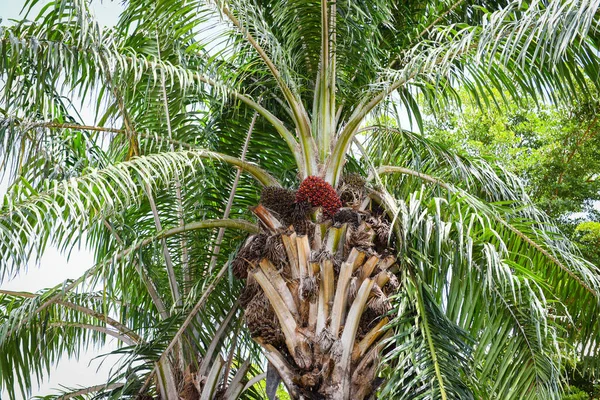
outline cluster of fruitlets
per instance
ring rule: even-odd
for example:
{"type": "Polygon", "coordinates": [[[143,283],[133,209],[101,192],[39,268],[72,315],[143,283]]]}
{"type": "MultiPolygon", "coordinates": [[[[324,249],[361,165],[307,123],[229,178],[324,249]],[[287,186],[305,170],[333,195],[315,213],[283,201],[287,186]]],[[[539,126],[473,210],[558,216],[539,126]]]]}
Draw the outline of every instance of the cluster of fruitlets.
{"type": "Polygon", "coordinates": [[[296,194],[296,201],[299,202],[307,201],[314,207],[322,207],[323,211],[331,218],[340,209],[342,205],[341,201],[334,188],[328,183],[321,178],[314,176],[308,176],[301,184],[296,194]]]}

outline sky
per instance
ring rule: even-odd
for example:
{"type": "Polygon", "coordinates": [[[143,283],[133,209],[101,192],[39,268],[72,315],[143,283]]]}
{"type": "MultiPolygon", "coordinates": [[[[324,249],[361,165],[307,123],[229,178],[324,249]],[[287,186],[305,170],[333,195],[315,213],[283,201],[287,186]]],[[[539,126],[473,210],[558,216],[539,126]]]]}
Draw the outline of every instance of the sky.
{"type": "MultiPolygon", "coordinates": [[[[38,264],[29,265],[27,270],[11,281],[0,283],[0,289],[8,290],[36,292],[41,289],[54,286],[68,279],[77,278],[94,264],[92,254],[84,248],[75,248],[68,257],[54,248],[48,248],[38,264]]],[[[115,344],[111,342],[102,349],[91,349],[80,356],[79,360],[71,359],[66,359],[62,361],[51,371],[50,378],[41,382],[40,386],[33,389],[32,396],[54,393],[53,389],[63,385],[71,388],[82,387],[104,383],[107,379],[110,362],[106,362],[101,366],[100,360],[92,360],[95,356],[108,352],[115,348],[115,344]]],[[[110,26],[116,23],[121,8],[120,1],[94,0],[92,6],[97,19],[102,25],[110,26]]],[[[0,0],[0,16],[2,26],[8,23],[10,19],[18,19],[26,0],[0,0]]],[[[91,111],[82,108],[82,119],[93,121],[93,117],[91,111]]],[[[0,197],[4,195],[7,187],[7,181],[0,181],[0,197]]],[[[0,399],[7,400],[8,396],[5,392],[1,392],[0,399]]],[[[42,0],[36,9],[40,9],[48,0],[42,0]]]]}

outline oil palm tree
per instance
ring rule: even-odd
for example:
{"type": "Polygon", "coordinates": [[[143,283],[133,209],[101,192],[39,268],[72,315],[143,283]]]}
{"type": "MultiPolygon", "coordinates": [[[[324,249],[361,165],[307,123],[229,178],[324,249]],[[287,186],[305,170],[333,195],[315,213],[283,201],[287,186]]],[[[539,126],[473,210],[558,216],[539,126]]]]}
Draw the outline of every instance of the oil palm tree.
{"type": "Polygon", "coordinates": [[[453,153],[407,128],[403,115],[417,128],[421,126],[420,103],[439,111],[457,99],[456,90],[464,87],[482,107],[491,107],[488,93],[506,93],[517,100],[564,101],[598,83],[598,4],[594,1],[394,1],[128,0],[114,28],[100,28],[86,0],[57,0],[41,5],[29,0],[21,22],[0,28],[1,125],[4,165],[11,183],[0,213],[0,279],[10,279],[51,245],[66,251],[82,243],[96,256],[96,264],[79,278],[36,293],[0,292],[0,384],[13,395],[24,393],[60,358],[115,337],[122,357],[109,382],[61,393],[53,397],[204,399],[265,398],[259,381],[266,379],[266,394],[270,399],[281,380],[293,399],[550,399],[560,397],[565,364],[576,358],[587,359],[586,372],[594,372],[600,332],[598,321],[600,281],[597,268],[583,260],[546,217],[533,206],[515,177],[483,160],[453,153]],[[94,122],[84,121],[77,112],[81,101],[96,113],[94,122]]]}

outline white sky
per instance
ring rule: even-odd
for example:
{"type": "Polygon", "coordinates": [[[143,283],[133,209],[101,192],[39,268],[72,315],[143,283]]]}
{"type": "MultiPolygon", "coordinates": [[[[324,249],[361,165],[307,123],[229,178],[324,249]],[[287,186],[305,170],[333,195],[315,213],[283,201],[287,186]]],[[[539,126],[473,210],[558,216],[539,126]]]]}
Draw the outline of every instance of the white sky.
{"type": "MultiPolygon", "coordinates": [[[[10,282],[1,283],[0,288],[7,290],[18,290],[34,292],[44,288],[55,286],[67,279],[79,277],[86,270],[93,266],[93,255],[84,249],[74,249],[68,258],[66,254],[62,254],[54,248],[49,248],[42,257],[39,265],[30,265],[26,271],[10,282]]],[[[98,370],[101,360],[91,360],[96,356],[110,351],[116,347],[113,342],[101,349],[92,349],[82,354],[79,360],[67,359],[60,362],[51,373],[51,376],[32,392],[33,396],[55,393],[52,389],[58,388],[62,385],[72,388],[101,384],[107,381],[110,363],[105,361],[104,366],[98,370]]],[[[105,1],[94,0],[93,8],[98,20],[102,25],[113,25],[116,21],[121,8],[120,1],[105,1]]],[[[3,25],[7,24],[9,19],[17,19],[26,0],[0,0],[0,17],[3,25]]],[[[93,122],[93,113],[83,108],[81,112],[84,119],[93,122]]],[[[6,192],[7,182],[0,180],[0,197],[6,192]]],[[[4,391],[0,394],[0,399],[8,399],[8,394],[4,391]]],[[[40,7],[49,1],[40,1],[40,7]]]]}

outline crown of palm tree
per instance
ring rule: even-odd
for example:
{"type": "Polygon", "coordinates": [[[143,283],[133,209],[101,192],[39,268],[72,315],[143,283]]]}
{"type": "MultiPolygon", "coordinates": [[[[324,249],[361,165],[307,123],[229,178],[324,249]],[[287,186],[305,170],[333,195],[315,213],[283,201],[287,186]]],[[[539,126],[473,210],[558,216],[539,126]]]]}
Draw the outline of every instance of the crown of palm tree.
{"type": "MultiPolygon", "coordinates": [[[[0,30],[1,134],[3,159],[11,184],[0,211],[0,279],[10,279],[50,245],[66,251],[82,242],[94,253],[96,262],[81,278],[34,293],[0,291],[0,384],[14,396],[19,389],[24,393],[60,359],[115,337],[124,359],[107,384],[71,392],[70,397],[96,394],[117,398],[134,398],[144,393],[178,396],[187,368],[207,378],[202,397],[261,398],[261,353],[244,328],[237,299],[242,284],[230,275],[230,261],[247,234],[259,231],[248,207],[257,203],[261,186],[295,187],[308,176],[318,176],[337,188],[345,171],[368,175],[370,197],[384,208],[393,221],[398,250],[400,289],[393,298],[387,350],[382,360],[380,398],[434,399],[551,399],[560,396],[564,364],[574,357],[596,357],[600,343],[598,322],[600,281],[597,268],[579,257],[573,247],[533,205],[514,176],[481,160],[455,154],[422,136],[402,128],[403,114],[421,127],[420,105],[428,104],[435,112],[458,100],[457,88],[464,88],[483,107],[492,107],[488,99],[495,93],[543,102],[564,101],[598,83],[598,3],[594,1],[393,1],[129,0],[113,28],[100,28],[86,0],[52,0],[37,15],[0,30]],[[74,104],[83,99],[96,114],[94,125],[82,121],[74,104]]],[[[37,0],[28,0],[26,10],[39,5],[37,0]]]]}

